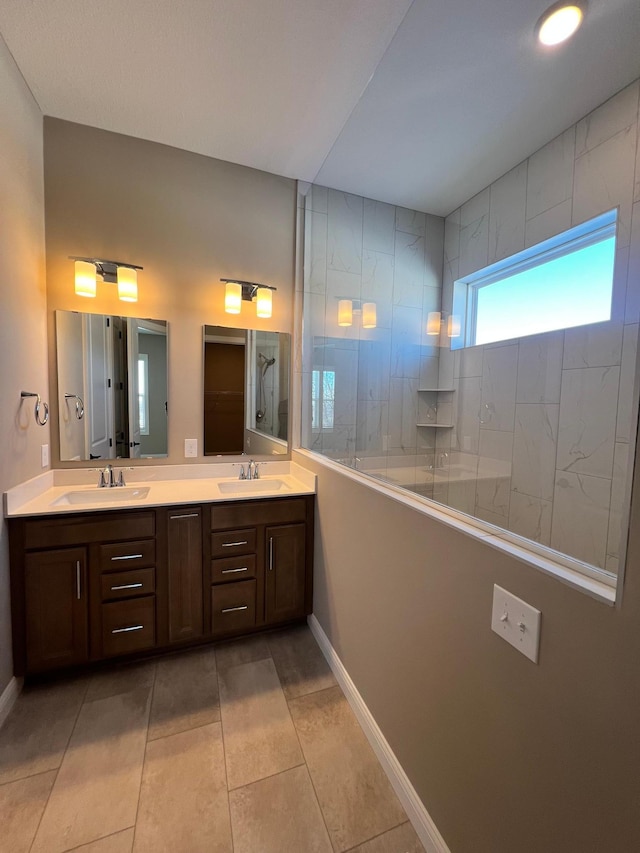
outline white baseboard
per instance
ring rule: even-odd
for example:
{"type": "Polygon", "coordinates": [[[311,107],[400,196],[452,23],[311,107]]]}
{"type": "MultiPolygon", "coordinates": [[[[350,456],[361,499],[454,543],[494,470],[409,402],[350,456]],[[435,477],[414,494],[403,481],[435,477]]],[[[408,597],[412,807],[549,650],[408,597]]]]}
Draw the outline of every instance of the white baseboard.
{"type": "Polygon", "coordinates": [[[325,633],[316,617],[312,614],[308,619],[308,624],[326,659],[377,756],[427,853],[450,853],[449,849],[387,741],[325,633]]]}
{"type": "Polygon", "coordinates": [[[0,727],[1,727],[12,709],[22,689],[23,680],[13,676],[0,696],[0,727]]]}

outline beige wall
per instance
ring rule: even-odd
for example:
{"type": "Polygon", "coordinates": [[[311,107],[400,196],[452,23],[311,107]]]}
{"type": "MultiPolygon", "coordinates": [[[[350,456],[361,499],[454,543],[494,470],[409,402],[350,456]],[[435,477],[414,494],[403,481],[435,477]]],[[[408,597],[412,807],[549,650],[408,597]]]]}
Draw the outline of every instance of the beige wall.
{"type": "Polygon", "coordinates": [[[326,468],[300,460],[318,474],[314,612],[417,791],[453,853],[627,853],[640,848],[639,776],[640,758],[640,505],[636,502],[622,609],[606,606],[540,572],[326,468]],[[543,611],[539,665],[533,664],[490,630],[493,583],[504,587],[543,611]]]}
{"type": "MultiPolygon", "coordinates": [[[[44,284],[44,249],[42,119],[40,111],[25,84],[4,43],[0,37],[0,246],[0,437],[0,493],[40,473],[40,445],[49,441],[49,427],[36,426],[33,415],[33,400],[20,405],[20,391],[39,391],[48,402],[46,303],[44,284]]],[[[0,694],[12,677],[8,551],[8,537],[6,523],[0,517],[0,694]]]]}
{"type": "MultiPolygon", "coordinates": [[[[169,320],[169,463],[183,463],[184,438],[198,438],[201,458],[203,426],[202,381],[202,324],[256,327],[255,308],[246,302],[238,319],[224,313],[222,276],[265,282],[277,288],[272,321],[259,321],[262,329],[292,332],[296,190],[295,181],[153,143],[46,117],[44,128],[45,174],[45,207],[47,242],[47,287],[52,398],[55,390],[53,311],[63,309],[155,318],[169,320]],[[99,285],[96,300],[77,298],[73,291],[73,265],[68,255],[92,256],[131,262],[145,267],[139,275],[139,301],[135,304],[119,302],[114,285],[99,285]]],[[[54,461],[58,459],[58,437],[53,429],[54,461]]]]}

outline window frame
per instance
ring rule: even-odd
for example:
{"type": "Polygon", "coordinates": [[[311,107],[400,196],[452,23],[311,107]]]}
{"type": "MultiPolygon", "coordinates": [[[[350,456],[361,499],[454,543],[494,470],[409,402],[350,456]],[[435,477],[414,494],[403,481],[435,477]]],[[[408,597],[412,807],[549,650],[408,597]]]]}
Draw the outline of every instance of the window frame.
{"type": "MultiPolygon", "coordinates": [[[[460,278],[454,282],[452,316],[460,318],[460,335],[451,338],[451,349],[456,350],[476,346],[494,345],[509,340],[557,331],[570,327],[562,326],[552,329],[533,330],[526,335],[520,334],[476,344],[478,297],[479,291],[486,287],[601,242],[612,237],[617,240],[618,220],[618,209],[614,208],[505,259],[460,278]]],[[[611,308],[608,317],[596,322],[607,322],[611,321],[614,285],[612,269],[611,308]]]]}

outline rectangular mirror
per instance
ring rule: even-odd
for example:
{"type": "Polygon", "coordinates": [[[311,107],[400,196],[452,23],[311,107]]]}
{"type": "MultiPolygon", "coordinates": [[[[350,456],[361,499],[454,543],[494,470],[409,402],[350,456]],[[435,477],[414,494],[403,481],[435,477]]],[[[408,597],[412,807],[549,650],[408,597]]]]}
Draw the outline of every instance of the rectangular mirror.
{"type": "Polygon", "coordinates": [[[289,388],[290,360],[290,334],[283,333],[204,326],[204,455],[240,454],[263,455],[280,455],[288,453],[289,388]]]}
{"type": "Polygon", "coordinates": [[[167,422],[167,364],[168,354],[166,321],[82,313],[57,310],[56,315],[56,339],[60,449],[60,461],[80,461],[98,459],[167,457],[168,453],[167,422]]]}

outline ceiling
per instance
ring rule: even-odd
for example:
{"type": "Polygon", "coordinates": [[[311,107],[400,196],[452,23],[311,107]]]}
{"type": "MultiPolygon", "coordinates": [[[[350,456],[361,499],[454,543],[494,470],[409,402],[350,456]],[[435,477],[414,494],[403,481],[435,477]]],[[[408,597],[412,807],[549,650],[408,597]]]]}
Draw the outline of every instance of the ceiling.
{"type": "Polygon", "coordinates": [[[590,0],[584,27],[567,44],[545,51],[536,44],[532,29],[549,0],[329,0],[112,0],[101,4],[79,0],[1,0],[0,31],[44,114],[153,141],[444,216],[635,78],[640,76],[640,3],[636,0],[590,0]]]}

